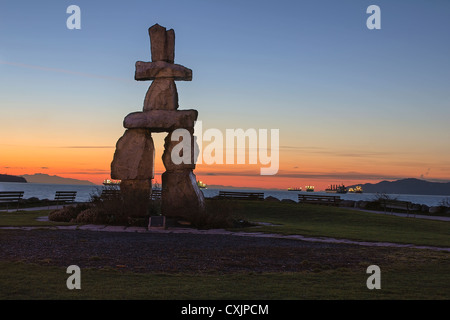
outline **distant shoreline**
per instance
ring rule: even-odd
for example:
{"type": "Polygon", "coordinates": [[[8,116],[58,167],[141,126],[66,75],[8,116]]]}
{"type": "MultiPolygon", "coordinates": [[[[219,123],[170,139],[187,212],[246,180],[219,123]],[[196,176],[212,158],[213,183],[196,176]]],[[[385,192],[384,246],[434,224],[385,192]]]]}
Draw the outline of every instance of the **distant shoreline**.
{"type": "Polygon", "coordinates": [[[23,177],[16,176],[4,174],[0,174],[0,182],[5,182],[22,183],[28,183],[28,181],[23,177]]]}

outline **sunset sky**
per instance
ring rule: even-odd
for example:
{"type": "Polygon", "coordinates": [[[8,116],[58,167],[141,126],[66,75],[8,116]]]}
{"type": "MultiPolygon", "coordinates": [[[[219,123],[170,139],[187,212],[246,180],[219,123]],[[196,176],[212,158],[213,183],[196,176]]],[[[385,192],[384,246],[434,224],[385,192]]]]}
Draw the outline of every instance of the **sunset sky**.
{"type": "MultiPolygon", "coordinates": [[[[200,180],[210,185],[275,188],[300,187],[311,184],[322,190],[330,184],[353,184],[413,177],[436,181],[450,181],[450,0],[389,1],[373,0],[323,0],[297,1],[234,0],[58,1],[1,1],[0,9],[0,173],[17,175],[41,173],[91,181],[99,184],[109,177],[116,142],[124,134],[123,119],[129,113],[142,110],[144,97],[151,82],[134,81],[135,61],[151,61],[148,28],[156,23],[176,31],[175,62],[193,70],[193,81],[177,83],[180,109],[197,109],[204,130],[215,127],[224,133],[226,129],[279,129],[279,170],[275,176],[260,176],[260,165],[199,164],[194,172],[200,180]],[[377,4],[381,10],[381,30],[369,30],[366,25],[368,5],[377,4]],[[66,25],[68,5],[78,5],[81,10],[81,30],[69,30],[66,25]]],[[[156,148],[156,181],[164,170],[161,159],[165,134],[153,134],[156,148]]]]}

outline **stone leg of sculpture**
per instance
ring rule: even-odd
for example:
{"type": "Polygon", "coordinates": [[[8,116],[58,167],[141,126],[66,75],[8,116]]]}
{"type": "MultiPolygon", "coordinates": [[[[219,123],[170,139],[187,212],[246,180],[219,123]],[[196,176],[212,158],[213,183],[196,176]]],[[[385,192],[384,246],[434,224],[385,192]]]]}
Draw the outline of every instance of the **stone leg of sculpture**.
{"type": "Polygon", "coordinates": [[[197,184],[196,178],[192,170],[181,170],[179,171],[167,171],[162,174],[162,201],[161,206],[162,214],[168,217],[184,218],[190,220],[205,212],[205,201],[204,196],[197,184]]]}

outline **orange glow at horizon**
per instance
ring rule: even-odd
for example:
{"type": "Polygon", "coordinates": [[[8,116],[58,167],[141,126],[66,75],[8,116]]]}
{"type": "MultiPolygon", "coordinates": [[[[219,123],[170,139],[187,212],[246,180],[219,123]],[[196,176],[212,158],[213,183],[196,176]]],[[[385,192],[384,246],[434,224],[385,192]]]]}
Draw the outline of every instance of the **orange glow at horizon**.
{"type": "MultiPolygon", "coordinates": [[[[410,177],[447,180],[450,175],[443,164],[426,157],[415,157],[414,162],[409,160],[409,156],[394,158],[378,156],[350,155],[346,156],[311,152],[286,150],[282,149],[280,153],[279,170],[277,174],[272,176],[260,176],[260,168],[268,165],[251,164],[197,164],[194,173],[198,179],[209,185],[217,185],[239,187],[274,189],[286,189],[290,187],[300,187],[304,189],[306,185],[314,185],[317,191],[323,190],[332,184],[342,184],[349,185],[378,182],[382,180],[391,180],[410,177]],[[419,166],[422,162],[435,169],[431,172],[419,166]]],[[[87,180],[99,185],[106,179],[110,179],[110,165],[114,155],[115,147],[59,147],[17,146],[1,145],[0,173],[18,175],[41,173],[82,180],[87,180]]],[[[165,171],[161,158],[163,150],[163,135],[155,136],[155,182],[161,183],[161,173],[165,171]]]]}

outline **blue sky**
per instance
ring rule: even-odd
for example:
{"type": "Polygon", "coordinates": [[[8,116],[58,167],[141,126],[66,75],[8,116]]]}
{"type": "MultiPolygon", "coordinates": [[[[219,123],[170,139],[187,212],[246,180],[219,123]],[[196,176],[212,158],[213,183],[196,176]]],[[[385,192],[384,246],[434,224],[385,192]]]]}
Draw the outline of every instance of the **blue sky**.
{"type": "MultiPolygon", "coordinates": [[[[0,134],[11,136],[9,144],[26,145],[26,138],[32,135],[44,145],[86,144],[95,145],[114,145],[123,132],[122,120],[128,113],[140,110],[149,82],[134,82],[134,65],[137,60],[150,61],[150,45],[147,29],[156,23],[175,30],[176,38],[175,62],[193,70],[193,82],[177,82],[181,109],[197,108],[204,127],[219,128],[280,128],[280,144],[291,149],[286,157],[291,163],[305,161],[300,154],[318,150],[331,156],[385,154],[383,165],[401,166],[401,162],[417,160],[410,169],[418,175],[431,167],[436,179],[450,179],[449,151],[450,82],[449,1],[360,1],[356,0],[334,1],[236,1],[232,0],[148,1],[75,1],[3,1],[0,5],[0,106],[2,114],[0,134]],[[381,30],[368,30],[366,26],[366,9],[371,3],[381,7],[381,30]],[[81,8],[81,30],[67,30],[66,25],[66,8],[73,3],[81,8]],[[293,147],[301,151],[292,155],[293,147]],[[55,135],[65,128],[68,132],[55,135]],[[24,126],[17,130],[17,122],[24,126]]],[[[352,171],[350,163],[335,170],[352,171]]],[[[360,168],[380,173],[382,169],[360,168]]]]}

